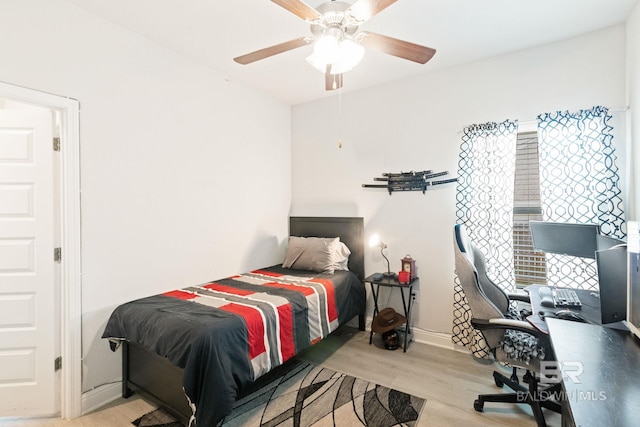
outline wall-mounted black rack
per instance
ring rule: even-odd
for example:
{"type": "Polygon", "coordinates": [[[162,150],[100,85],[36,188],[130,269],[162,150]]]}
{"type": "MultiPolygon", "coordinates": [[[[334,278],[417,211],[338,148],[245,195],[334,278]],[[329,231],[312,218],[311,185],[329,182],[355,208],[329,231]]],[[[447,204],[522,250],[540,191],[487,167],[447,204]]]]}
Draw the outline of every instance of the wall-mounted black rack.
{"type": "Polygon", "coordinates": [[[387,189],[390,195],[395,191],[421,191],[424,195],[429,187],[448,183],[457,182],[457,178],[453,178],[437,180],[432,179],[448,175],[448,172],[434,172],[430,170],[425,171],[413,172],[387,173],[383,173],[381,177],[374,177],[374,181],[386,181],[386,184],[361,184],[365,188],[382,188],[387,189]]]}

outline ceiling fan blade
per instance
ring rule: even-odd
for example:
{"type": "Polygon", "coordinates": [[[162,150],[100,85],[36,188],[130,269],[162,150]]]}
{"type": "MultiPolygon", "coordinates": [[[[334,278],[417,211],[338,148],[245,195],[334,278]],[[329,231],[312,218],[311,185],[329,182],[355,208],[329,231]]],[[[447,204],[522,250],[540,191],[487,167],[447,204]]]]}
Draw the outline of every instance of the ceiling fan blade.
{"type": "Polygon", "coordinates": [[[409,42],[371,32],[361,31],[357,36],[362,45],[366,48],[378,51],[401,58],[413,61],[422,64],[427,63],[434,55],[437,50],[409,42]]]}
{"type": "Polygon", "coordinates": [[[301,0],[271,0],[275,3],[282,7],[301,18],[307,21],[314,21],[320,18],[322,16],[318,11],[301,0]]]}
{"type": "Polygon", "coordinates": [[[331,65],[329,64],[326,69],[325,76],[325,89],[328,91],[335,90],[343,87],[343,74],[331,74],[331,65]]]}
{"type": "Polygon", "coordinates": [[[346,12],[358,22],[361,23],[369,19],[389,6],[398,0],[359,0],[351,6],[346,12]]]}
{"type": "Polygon", "coordinates": [[[289,41],[265,48],[234,58],[234,61],[240,64],[245,65],[265,58],[291,50],[308,44],[311,39],[307,37],[301,37],[289,41]]]}

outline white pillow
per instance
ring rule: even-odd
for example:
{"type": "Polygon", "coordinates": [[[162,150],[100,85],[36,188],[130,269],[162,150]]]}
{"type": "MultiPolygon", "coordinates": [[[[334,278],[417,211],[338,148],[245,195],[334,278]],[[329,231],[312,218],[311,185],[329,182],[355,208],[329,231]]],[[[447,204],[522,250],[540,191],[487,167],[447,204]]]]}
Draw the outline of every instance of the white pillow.
{"type": "Polygon", "coordinates": [[[348,262],[349,256],[351,252],[347,246],[342,242],[338,241],[336,245],[333,257],[334,270],[341,270],[348,271],[348,262]]]}

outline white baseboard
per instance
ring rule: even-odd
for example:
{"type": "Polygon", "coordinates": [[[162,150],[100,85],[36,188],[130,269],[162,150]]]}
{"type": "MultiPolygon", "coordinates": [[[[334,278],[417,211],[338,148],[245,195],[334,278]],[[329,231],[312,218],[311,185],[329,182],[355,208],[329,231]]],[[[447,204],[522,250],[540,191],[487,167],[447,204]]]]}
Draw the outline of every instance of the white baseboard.
{"type": "MultiPolygon", "coordinates": [[[[451,334],[437,332],[421,329],[416,327],[412,327],[414,341],[419,343],[436,346],[442,348],[454,351],[469,353],[469,351],[464,347],[457,345],[452,342],[451,334]]],[[[370,331],[370,327],[372,320],[371,316],[366,318],[367,331],[370,331]]]]}
{"type": "Polygon", "coordinates": [[[422,329],[413,327],[414,340],[417,342],[459,352],[470,354],[469,350],[462,346],[453,343],[451,335],[422,329]]]}
{"type": "Polygon", "coordinates": [[[454,344],[451,340],[451,335],[449,334],[425,330],[414,327],[412,329],[413,333],[413,337],[415,341],[421,343],[431,345],[450,350],[455,350],[454,344]]]}
{"type": "Polygon", "coordinates": [[[117,399],[122,396],[122,385],[121,381],[116,383],[108,384],[94,388],[86,392],[82,392],[82,415],[89,413],[117,399]]]}

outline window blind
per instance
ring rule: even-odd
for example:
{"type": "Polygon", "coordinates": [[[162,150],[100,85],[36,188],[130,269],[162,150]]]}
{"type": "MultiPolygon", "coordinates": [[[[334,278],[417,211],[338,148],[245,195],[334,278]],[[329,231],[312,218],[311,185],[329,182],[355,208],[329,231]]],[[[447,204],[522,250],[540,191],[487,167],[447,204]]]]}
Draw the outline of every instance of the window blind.
{"type": "Polygon", "coordinates": [[[545,253],[534,251],[529,225],[529,220],[542,220],[542,214],[540,196],[540,183],[538,141],[537,132],[522,132],[517,135],[514,188],[513,229],[514,262],[516,285],[523,286],[534,284],[546,284],[546,268],[545,253]]]}

